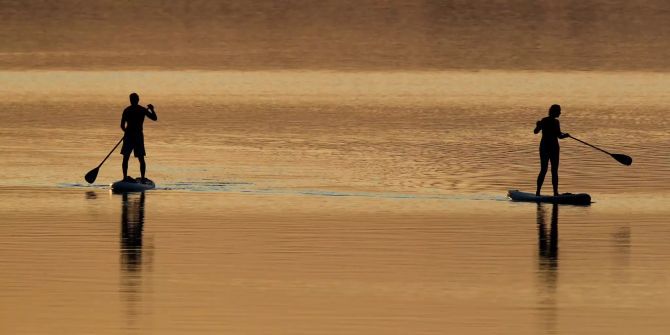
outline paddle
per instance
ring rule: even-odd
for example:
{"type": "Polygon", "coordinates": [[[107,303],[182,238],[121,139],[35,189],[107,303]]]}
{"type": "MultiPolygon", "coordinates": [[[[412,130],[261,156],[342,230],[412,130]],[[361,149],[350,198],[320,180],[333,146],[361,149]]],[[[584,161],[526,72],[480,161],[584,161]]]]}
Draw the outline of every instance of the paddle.
{"type": "Polygon", "coordinates": [[[96,180],[99,170],[99,169],[102,165],[114,151],[121,143],[123,141],[123,137],[119,141],[109,153],[98,166],[90,171],[85,175],[85,179],[88,183],[92,183],[96,180]]]}
{"type": "Polygon", "coordinates": [[[628,166],[632,164],[632,158],[629,156],[621,154],[613,154],[595,146],[569,135],[569,137],[575,140],[605,153],[609,155],[620,163],[628,166]]]}

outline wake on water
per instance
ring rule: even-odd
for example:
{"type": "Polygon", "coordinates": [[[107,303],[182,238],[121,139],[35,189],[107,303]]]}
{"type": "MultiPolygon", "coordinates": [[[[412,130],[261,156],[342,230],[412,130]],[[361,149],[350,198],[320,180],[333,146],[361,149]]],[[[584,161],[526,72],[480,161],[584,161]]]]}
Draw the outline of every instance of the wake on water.
{"type": "MultiPolygon", "coordinates": [[[[152,192],[159,191],[202,192],[227,192],[261,194],[294,195],[331,197],[360,197],[385,199],[446,200],[456,201],[457,200],[471,200],[508,201],[507,197],[503,195],[479,194],[434,194],[379,192],[351,191],[338,191],[319,189],[293,189],[271,188],[257,188],[255,184],[250,182],[230,181],[188,181],[184,182],[179,182],[162,184],[158,184],[152,192]]],[[[57,186],[61,188],[109,189],[109,184],[98,184],[64,183],[57,186]]]]}

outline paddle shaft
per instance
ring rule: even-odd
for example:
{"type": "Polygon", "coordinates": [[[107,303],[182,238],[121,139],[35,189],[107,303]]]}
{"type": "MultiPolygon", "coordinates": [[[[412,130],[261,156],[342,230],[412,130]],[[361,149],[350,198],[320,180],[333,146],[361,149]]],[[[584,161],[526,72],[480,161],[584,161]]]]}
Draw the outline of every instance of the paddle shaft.
{"type": "Polygon", "coordinates": [[[583,141],[574,137],[570,135],[569,137],[575,140],[593,148],[600,151],[605,153],[609,155],[613,155],[612,154],[600,148],[583,141]]]}
{"type": "Polygon", "coordinates": [[[124,137],[122,137],[119,141],[114,147],[102,161],[98,166],[97,168],[100,168],[103,164],[114,151],[123,141],[124,137]]]}

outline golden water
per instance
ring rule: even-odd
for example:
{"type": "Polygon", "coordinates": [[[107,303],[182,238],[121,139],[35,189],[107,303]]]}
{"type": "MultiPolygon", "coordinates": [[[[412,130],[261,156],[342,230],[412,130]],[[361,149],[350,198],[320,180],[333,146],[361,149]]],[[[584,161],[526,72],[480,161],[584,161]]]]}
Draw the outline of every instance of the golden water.
{"type": "MultiPolygon", "coordinates": [[[[234,333],[263,334],[494,334],[628,334],[643,328],[647,334],[662,334],[670,325],[666,318],[670,305],[667,192],[670,168],[665,150],[670,142],[665,108],[670,75],[635,72],[367,72],[275,71],[264,72],[134,71],[3,71],[0,115],[0,334],[234,333]],[[563,104],[562,130],[612,151],[631,155],[635,161],[629,168],[570,139],[562,140],[561,191],[590,192],[595,202],[590,208],[511,203],[504,198],[508,188],[533,189],[538,166],[538,136],[531,134],[535,123],[553,102],[563,104]],[[82,180],[122,135],[118,124],[130,90],[140,93],[142,104],[154,103],[160,121],[145,123],[148,175],[159,188],[142,195],[112,195],[105,186],[120,177],[120,155],[115,152],[102,168],[94,186],[82,180]]],[[[130,173],[137,175],[137,162],[131,161],[130,173]]]]}

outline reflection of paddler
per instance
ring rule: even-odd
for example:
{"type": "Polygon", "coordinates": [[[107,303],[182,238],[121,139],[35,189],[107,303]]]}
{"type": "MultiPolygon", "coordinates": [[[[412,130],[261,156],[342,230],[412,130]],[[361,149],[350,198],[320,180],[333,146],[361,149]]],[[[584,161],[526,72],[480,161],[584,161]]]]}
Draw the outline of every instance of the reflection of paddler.
{"type": "Polygon", "coordinates": [[[134,196],[129,197],[128,193],[122,194],[122,216],[121,239],[121,261],[123,269],[129,271],[135,271],[139,270],[142,263],[142,244],[144,217],[145,195],[142,191],[138,197],[134,196]]]}
{"type": "Polygon", "coordinates": [[[538,204],[537,218],[538,230],[538,246],[539,254],[542,258],[554,261],[558,260],[558,205],[553,203],[552,208],[551,221],[549,239],[547,236],[545,220],[544,205],[538,204]]]}
{"type": "Polygon", "coordinates": [[[554,196],[559,195],[558,190],[558,173],[560,149],[558,139],[569,137],[569,134],[560,132],[560,123],[558,119],[561,113],[561,109],[560,105],[554,104],[549,108],[549,116],[544,118],[536,123],[535,134],[542,132],[542,137],[539,150],[540,151],[541,169],[537,179],[537,184],[536,195],[539,196],[548,167],[549,162],[551,162],[551,168],[553,191],[554,196]]]}
{"type": "Polygon", "coordinates": [[[145,217],[145,193],[135,193],[131,194],[125,193],[122,196],[122,203],[120,259],[120,290],[121,296],[126,304],[125,311],[128,329],[136,329],[141,315],[143,295],[143,283],[145,275],[144,271],[151,263],[151,252],[147,255],[146,247],[143,247],[143,229],[145,217]]]}
{"type": "Polygon", "coordinates": [[[539,302],[538,311],[542,318],[546,329],[543,333],[556,333],[558,321],[557,293],[559,276],[558,245],[558,205],[553,203],[552,207],[550,232],[548,237],[545,219],[545,204],[538,204],[536,217],[538,229],[538,269],[537,273],[541,290],[538,292],[539,302]]]}

